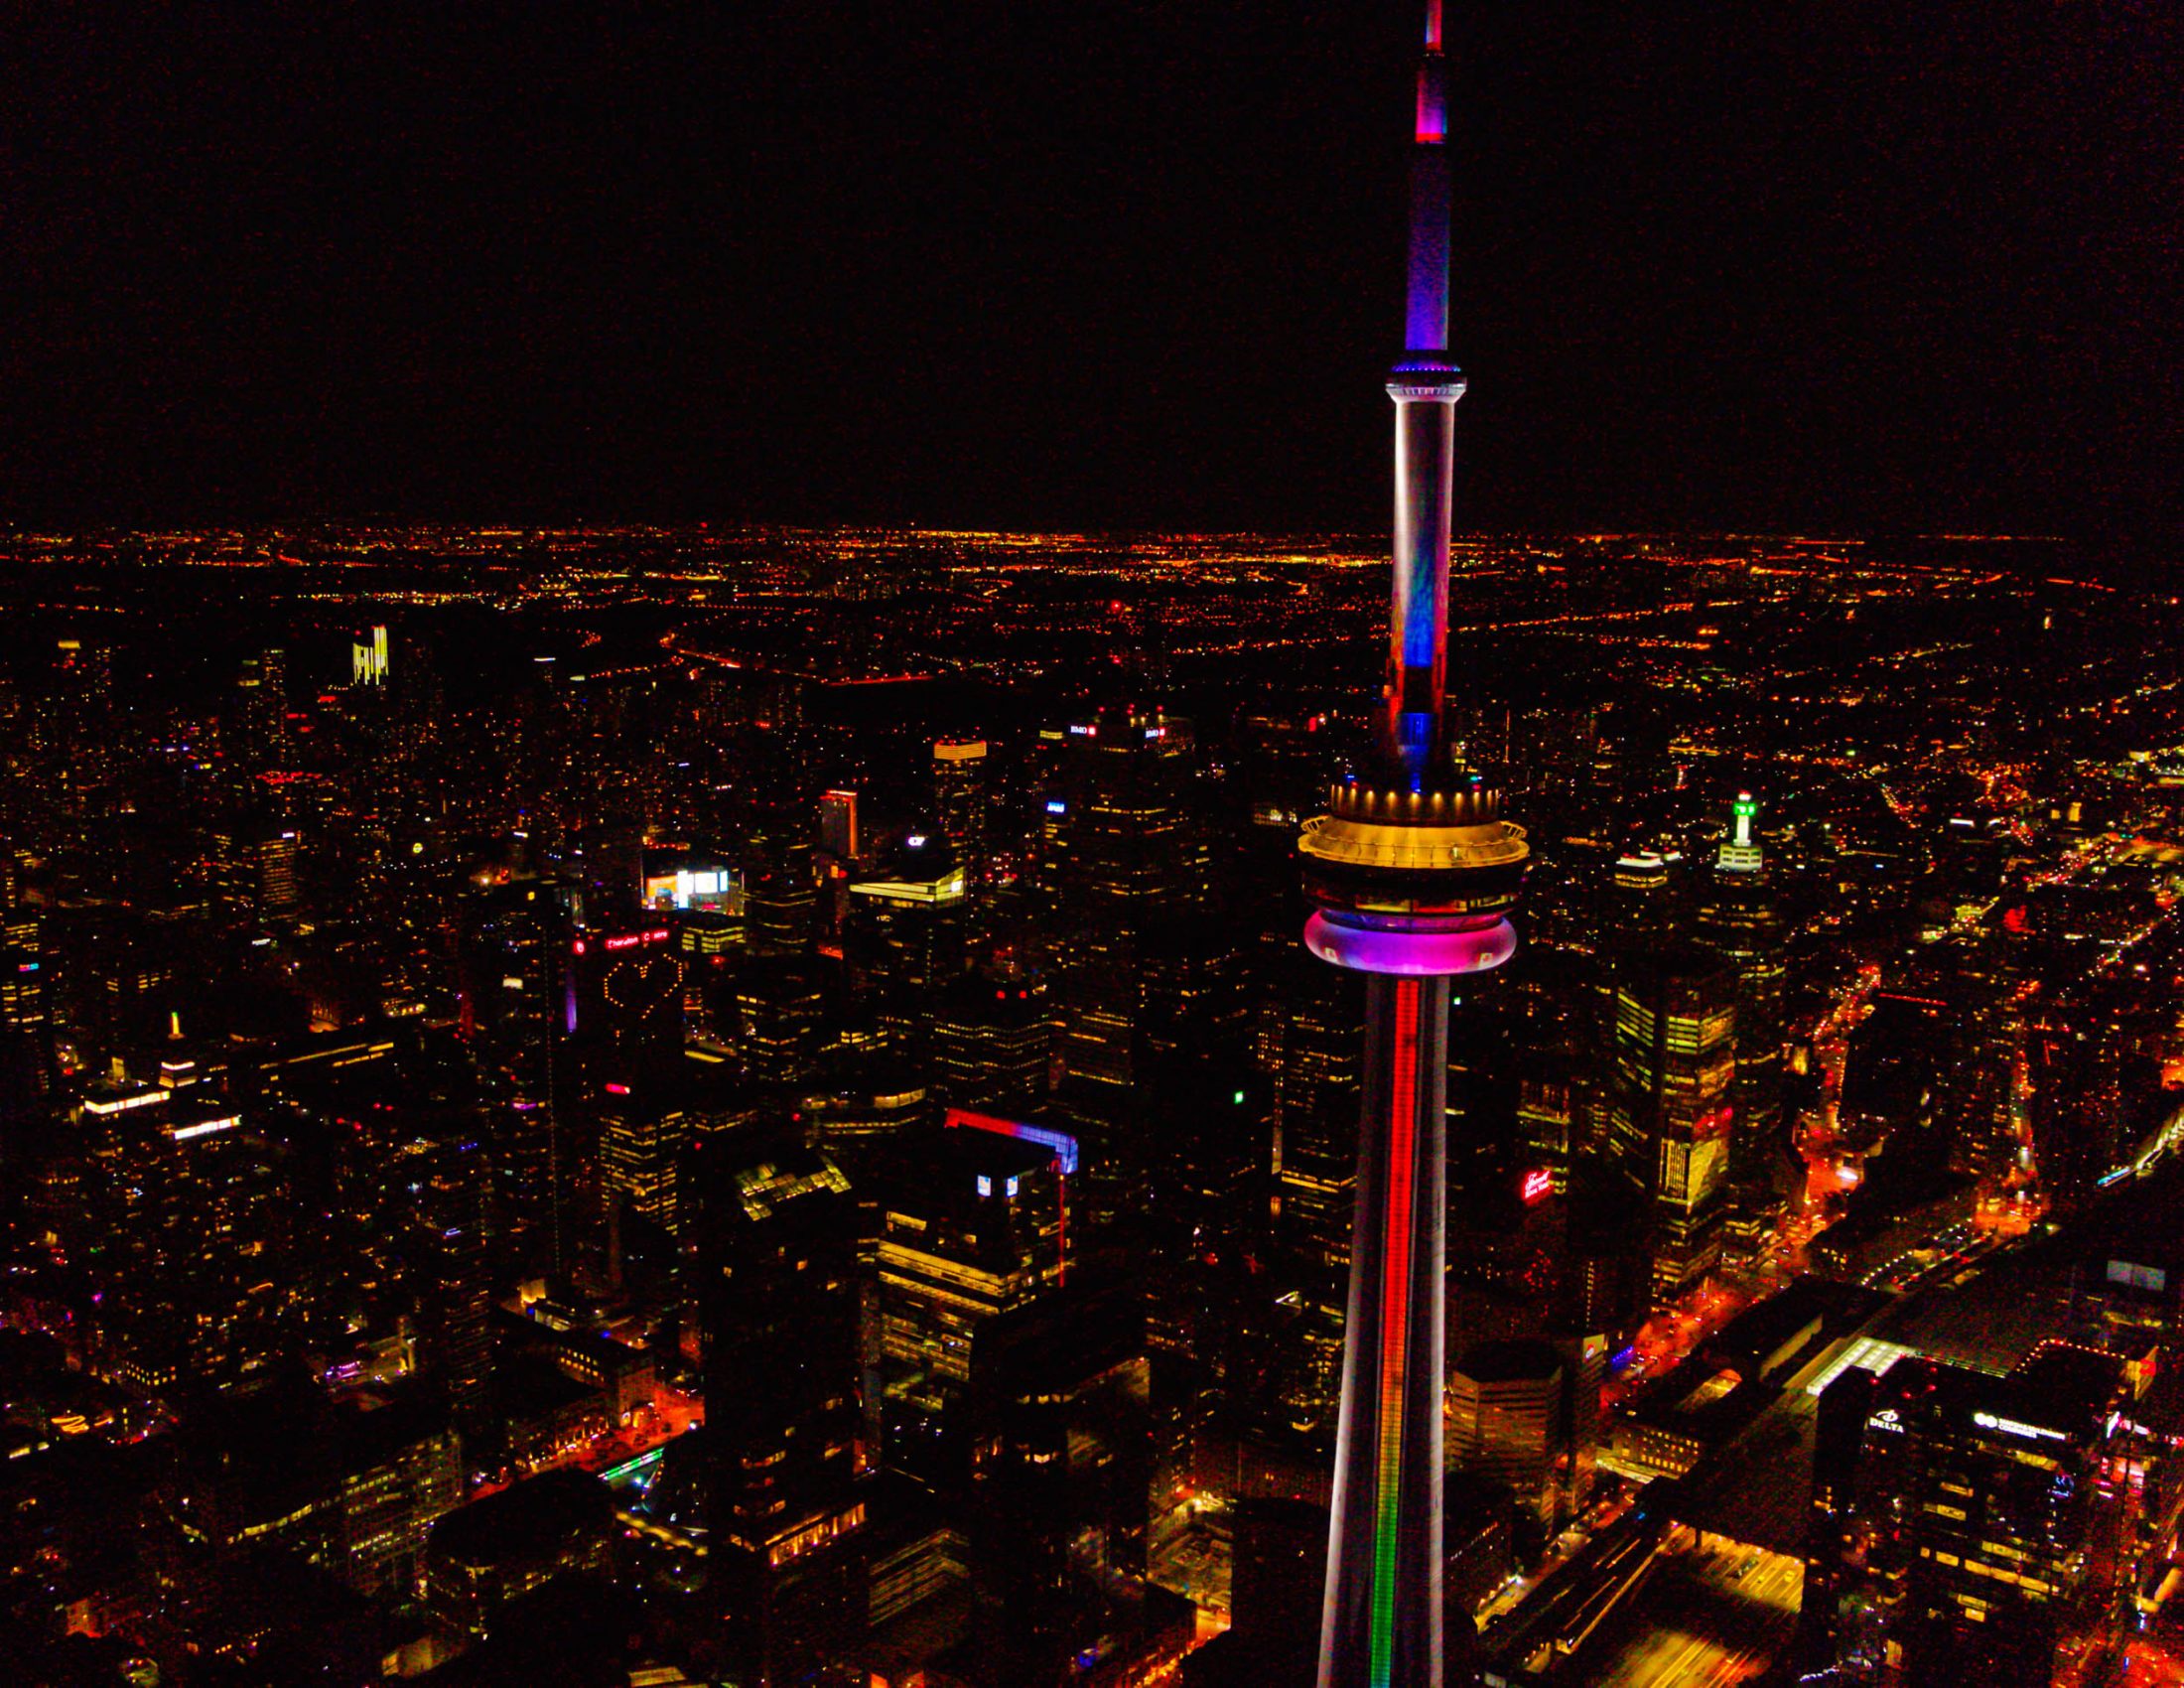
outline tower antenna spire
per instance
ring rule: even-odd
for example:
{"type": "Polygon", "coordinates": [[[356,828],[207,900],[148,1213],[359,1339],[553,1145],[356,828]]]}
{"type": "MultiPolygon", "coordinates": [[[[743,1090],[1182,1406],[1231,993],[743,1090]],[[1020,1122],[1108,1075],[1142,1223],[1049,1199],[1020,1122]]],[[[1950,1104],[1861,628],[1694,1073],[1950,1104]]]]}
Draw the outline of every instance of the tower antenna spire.
{"type": "Polygon", "coordinates": [[[1448,756],[1443,724],[1454,407],[1467,385],[1449,351],[1450,172],[1447,148],[1447,81],[1440,0],[1427,0],[1425,42],[1419,63],[1410,179],[1411,196],[1404,347],[1386,385],[1398,407],[1393,596],[1383,750],[1413,790],[1423,790],[1431,769],[1448,756]]]}

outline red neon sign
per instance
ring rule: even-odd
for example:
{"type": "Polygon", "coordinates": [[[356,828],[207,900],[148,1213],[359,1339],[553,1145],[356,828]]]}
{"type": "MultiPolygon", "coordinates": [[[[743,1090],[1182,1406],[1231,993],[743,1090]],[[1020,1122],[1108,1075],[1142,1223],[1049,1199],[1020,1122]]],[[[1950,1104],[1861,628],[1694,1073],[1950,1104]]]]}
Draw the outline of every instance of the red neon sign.
{"type": "Polygon", "coordinates": [[[1521,1189],[1522,1199],[1528,1204],[1535,1204],[1544,1199],[1553,1193],[1553,1176],[1551,1170],[1539,1169],[1527,1173],[1524,1177],[1521,1189]]]}
{"type": "Polygon", "coordinates": [[[639,945],[663,941],[670,935],[667,928],[657,928],[642,932],[605,938],[603,947],[611,951],[625,950],[639,945]]]}

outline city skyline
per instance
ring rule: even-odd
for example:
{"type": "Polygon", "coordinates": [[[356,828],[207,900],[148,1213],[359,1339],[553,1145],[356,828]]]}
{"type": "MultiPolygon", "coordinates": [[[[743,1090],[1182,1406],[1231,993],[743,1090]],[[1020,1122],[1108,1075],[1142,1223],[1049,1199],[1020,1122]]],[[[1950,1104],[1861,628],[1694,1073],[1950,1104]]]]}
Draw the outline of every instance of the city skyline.
{"type": "Polygon", "coordinates": [[[1748,10],[1722,20],[1384,0],[817,12],[755,7],[37,15],[24,100],[0,118],[1,256],[25,299],[0,436],[0,1677],[28,1688],[2184,1688],[2184,666],[2171,510],[2175,319],[2162,309],[2177,25],[2147,6],[1748,10]]]}
{"type": "MultiPolygon", "coordinates": [[[[108,1688],[146,1659],[195,1688],[194,1655],[315,1658],[325,1670],[525,1682],[552,1655],[588,1688],[673,1667],[695,1684],[852,1667],[1001,1688],[1075,1679],[1084,1652],[1147,1688],[1312,1680],[1354,1266],[1386,1268],[1387,1195],[1360,1115],[1400,1089],[1370,1046],[1362,976],[1304,953],[1306,916],[1361,888],[1324,854],[1300,885],[1297,829],[1365,844],[1410,804],[1350,782],[1386,763],[1391,570],[1366,542],[764,529],[479,530],[381,526],[25,538],[0,565],[0,1335],[7,1445],[0,1643],[108,1688]],[[298,1620],[267,1632],[237,1592],[270,1586],[298,1620]]],[[[1420,1136],[1445,1135],[1445,1203],[1411,1201],[1410,1260],[1445,1235],[1444,1630],[1502,1676],[1543,1656],[1571,1687],[1968,1654],[1972,1611],[2078,1683],[2105,1659],[2164,1682],[2184,1639],[2116,1615],[2168,1562],[2184,1172],[2184,690],[2164,580],[2088,574],[2070,547],[1960,539],[1906,544],[1598,536],[1456,543],[1446,739],[1505,789],[1532,853],[1520,947],[1450,993],[1444,1060],[1410,1046],[1420,1136]],[[1952,1514],[1879,1559],[1863,1543],[1906,1498],[1942,1509],[2022,1450],[2069,1482],[1990,1509],[1971,1569],[1917,1567],[1975,1539],[1952,1514]],[[1869,1390],[1913,1399],[1930,1373],[1955,1391],[1901,1449],[1869,1390]]],[[[1433,1424],[1428,1285],[1401,1322],[1410,1427],[1433,1424]]]]}

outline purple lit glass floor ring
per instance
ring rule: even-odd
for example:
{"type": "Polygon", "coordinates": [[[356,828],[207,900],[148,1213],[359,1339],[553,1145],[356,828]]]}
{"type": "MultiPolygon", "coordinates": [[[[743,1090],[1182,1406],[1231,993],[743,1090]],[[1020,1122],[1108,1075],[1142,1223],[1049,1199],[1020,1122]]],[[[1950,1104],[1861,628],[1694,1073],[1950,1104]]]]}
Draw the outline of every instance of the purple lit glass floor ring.
{"type": "Polygon", "coordinates": [[[1517,932],[1507,919],[1498,918],[1483,926],[1450,930],[1402,930],[1344,925],[1316,913],[1305,922],[1304,943],[1313,955],[1336,966],[1374,974],[1431,977],[1465,975],[1487,971],[1507,961],[1517,947],[1517,932]]]}

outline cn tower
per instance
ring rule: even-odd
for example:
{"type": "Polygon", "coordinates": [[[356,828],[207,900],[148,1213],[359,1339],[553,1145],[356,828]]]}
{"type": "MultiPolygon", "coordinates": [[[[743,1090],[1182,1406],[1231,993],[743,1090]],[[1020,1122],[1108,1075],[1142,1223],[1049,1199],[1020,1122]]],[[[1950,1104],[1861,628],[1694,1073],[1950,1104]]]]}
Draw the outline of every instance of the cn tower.
{"type": "Polygon", "coordinates": [[[1442,1606],[1445,1137],[1447,1043],[1452,980],[1499,966],[1517,946],[1507,914],[1516,904],[1528,852],[1522,830],[1500,818],[1500,793],[1457,762],[1444,719],[1453,417],[1466,383],[1448,352],[1449,176],[1440,0],[1429,0],[1417,97],[1405,343],[1386,384],[1397,409],[1392,609],[1385,705],[1374,767],[1331,790],[1329,812],[1306,823],[1300,841],[1307,891],[1318,908],[1305,926],[1305,945],[1322,960],[1366,974],[1367,1018],[1360,1143],[1328,1563],[1317,1679],[1320,1688],[1433,1688],[1477,1676],[1470,1635],[1463,1635],[1453,1673],[1446,1664],[1442,1606]]]}

